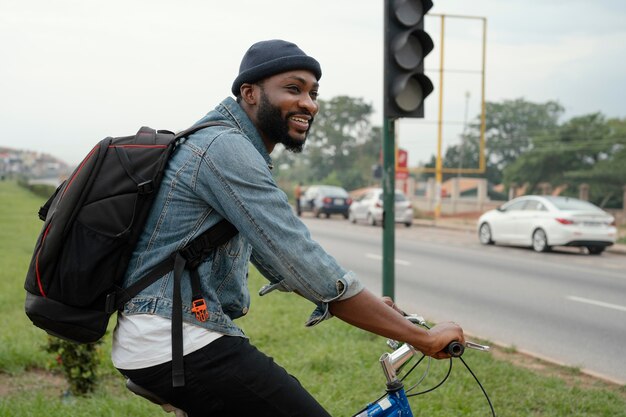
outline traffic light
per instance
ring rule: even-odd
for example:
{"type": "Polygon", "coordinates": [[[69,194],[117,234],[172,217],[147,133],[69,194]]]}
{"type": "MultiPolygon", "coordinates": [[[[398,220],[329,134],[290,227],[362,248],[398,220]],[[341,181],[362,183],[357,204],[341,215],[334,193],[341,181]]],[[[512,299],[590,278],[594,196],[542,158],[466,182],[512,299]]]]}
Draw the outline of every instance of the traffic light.
{"type": "Polygon", "coordinates": [[[385,0],[384,73],[384,115],[388,118],[424,118],[424,100],[433,90],[433,85],[429,78],[424,74],[424,57],[432,51],[434,45],[431,38],[424,30],[424,17],[433,5],[432,0],[385,0]]]}

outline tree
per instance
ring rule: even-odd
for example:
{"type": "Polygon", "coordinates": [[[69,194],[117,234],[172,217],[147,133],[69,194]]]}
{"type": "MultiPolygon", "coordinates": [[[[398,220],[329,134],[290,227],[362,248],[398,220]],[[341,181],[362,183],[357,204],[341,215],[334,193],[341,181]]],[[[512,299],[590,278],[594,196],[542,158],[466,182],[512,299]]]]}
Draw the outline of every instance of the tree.
{"type": "MultiPolygon", "coordinates": [[[[485,111],[485,136],[486,174],[478,174],[474,176],[486,177],[490,183],[499,184],[502,180],[502,172],[504,168],[515,161],[531,148],[532,138],[554,131],[558,126],[558,122],[564,110],[559,103],[552,101],[544,103],[533,103],[520,98],[513,100],[506,100],[499,103],[487,101],[485,111]]],[[[479,114],[469,125],[467,131],[462,137],[461,143],[450,147],[446,150],[443,166],[453,168],[477,168],[479,164],[479,147],[481,123],[479,114]]],[[[435,166],[434,156],[428,166],[435,166]]]]}
{"type": "MultiPolygon", "coordinates": [[[[501,171],[531,148],[532,138],[543,135],[557,128],[559,119],[562,115],[564,110],[562,106],[553,100],[542,104],[528,102],[521,98],[514,100],[506,100],[501,103],[488,103],[486,110],[486,128],[485,132],[486,138],[487,161],[501,171]]],[[[472,123],[472,133],[477,136],[480,128],[480,123],[472,123]]]]}
{"type": "MultiPolygon", "coordinates": [[[[568,184],[575,185],[585,181],[585,176],[579,174],[590,171],[599,162],[609,158],[613,147],[612,141],[609,137],[609,128],[604,117],[600,113],[573,118],[565,123],[553,132],[548,132],[534,137],[531,148],[505,169],[505,184],[518,183],[528,183],[527,192],[534,192],[538,183],[543,182],[548,182],[554,185],[568,184]]],[[[571,192],[575,187],[569,187],[571,192]]]]}
{"type": "MultiPolygon", "coordinates": [[[[536,192],[540,183],[547,182],[554,186],[565,186],[563,195],[578,196],[578,186],[583,183],[590,184],[590,201],[603,206],[621,207],[626,176],[626,119],[606,119],[601,112],[575,117],[559,125],[559,121],[564,109],[558,102],[532,103],[521,99],[506,100],[501,103],[486,103],[486,173],[474,175],[485,177],[492,183],[526,185],[526,193],[536,192]]],[[[458,168],[478,167],[480,123],[479,116],[471,124],[460,144],[447,148],[443,167],[458,168]]],[[[435,167],[435,157],[426,165],[435,167]]]]}
{"type": "Polygon", "coordinates": [[[623,188],[626,183],[626,119],[612,119],[605,122],[601,131],[603,136],[597,137],[593,145],[598,155],[596,162],[578,170],[571,170],[565,173],[565,178],[578,184],[584,182],[590,185],[590,200],[603,207],[623,207],[623,188]]]}

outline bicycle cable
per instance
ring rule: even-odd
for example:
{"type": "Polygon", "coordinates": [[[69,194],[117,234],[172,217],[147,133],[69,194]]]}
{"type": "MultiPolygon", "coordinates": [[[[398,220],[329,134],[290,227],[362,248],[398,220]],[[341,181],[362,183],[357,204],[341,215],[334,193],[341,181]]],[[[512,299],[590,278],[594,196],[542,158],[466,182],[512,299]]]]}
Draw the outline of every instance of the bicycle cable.
{"type": "MultiPolygon", "coordinates": [[[[409,394],[408,392],[415,388],[418,384],[422,382],[424,376],[413,386],[407,390],[407,397],[412,397],[428,393],[433,391],[438,388],[447,380],[451,373],[453,363],[450,357],[450,364],[448,368],[448,371],[441,381],[433,387],[427,390],[416,393],[409,394]]],[[[472,376],[480,388],[486,399],[488,403],[492,416],[496,417],[495,410],[489,397],[486,391],[481,383],[475,374],[468,365],[462,357],[458,357],[472,376]]],[[[417,366],[418,362],[404,375],[403,379],[407,377],[413,370],[417,366]]]]}
{"type": "MultiPolygon", "coordinates": [[[[419,380],[409,388],[405,390],[407,393],[413,390],[424,381],[429,372],[432,358],[428,358],[427,366],[419,380]]],[[[427,355],[423,355],[400,379],[401,383],[405,380],[422,361],[427,355]]]]}
{"type": "Polygon", "coordinates": [[[416,393],[411,394],[407,394],[407,397],[412,397],[428,393],[433,391],[441,386],[448,378],[451,373],[452,367],[452,358],[450,358],[448,371],[447,372],[443,379],[436,385],[435,386],[428,389],[427,390],[416,393]]]}
{"type": "MultiPolygon", "coordinates": [[[[430,360],[429,360],[427,369],[422,376],[419,381],[409,388],[405,390],[407,398],[413,397],[431,392],[440,387],[447,380],[451,373],[453,363],[450,357],[448,370],[446,374],[440,382],[435,386],[421,392],[409,394],[409,392],[418,386],[425,378],[430,367],[430,360]]],[[[488,403],[492,416],[496,417],[495,410],[487,393],[480,381],[462,357],[458,357],[477,383],[485,397],[488,403]]],[[[411,367],[400,379],[402,383],[415,369],[422,361],[427,356],[422,354],[422,357],[418,360],[411,367]]],[[[389,394],[386,392],[372,403],[376,403],[389,394]]],[[[358,412],[357,415],[368,408],[366,407],[358,412]]]]}
{"type": "MultiPolygon", "coordinates": [[[[428,393],[433,391],[441,386],[448,378],[451,373],[453,362],[451,356],[449,366],[447,374],[444,377],[437,385],[427,390],[421,392],[409,394],[408,393],[410,391],[422,382],[425,377],[428,370],[428,368],[426,372],[418,382],[406,391],[407,392],[407,397],[412,397],[428,393]]],[[[458,357],[472,376],[480,388],[485,397],[487,401],[493,417],[496,417],[495,410],[489,397],[486,391],[481,383],[469,366],[461,356],[458,357]]],[[[412,366],[407,373],[403,376],[402,381],[411,373],[420,362],[424,359],[425,355],[423,355],[417,363],[412,366]]],[[[420,324],[430,330],[430,327],[425,323],[420,324]]]]}
{"type": "Polygon", "coordinates": [[[459,358],[469,372],[473,377],[479,386],[488,402],[493,417],[496,417],[495,411],[493,407],[492,403],[486,391],[476,376],[467,364],[463,359],[464,358],[460,357],[459,358]]]}

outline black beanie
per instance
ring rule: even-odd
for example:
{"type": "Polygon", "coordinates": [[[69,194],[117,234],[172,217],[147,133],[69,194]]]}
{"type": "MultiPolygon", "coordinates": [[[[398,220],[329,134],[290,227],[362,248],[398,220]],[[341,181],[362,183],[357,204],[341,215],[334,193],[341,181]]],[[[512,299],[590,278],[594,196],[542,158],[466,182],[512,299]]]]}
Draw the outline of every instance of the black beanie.
{"type": "Polygon", "coordinates": [[[282,40],[273,40],[261,41],[252,45],[245,54],[240,65],[239,74],[233,83],[232,88],[232,93],[237,97],[240,93],[240,88],[243,83],[254,83],[265,78],[281,73],[292,70],[310,70],[314,75],[318,81],[322,74],[320,65],[317,60],[305,54],[296,44],[282,40]]]}

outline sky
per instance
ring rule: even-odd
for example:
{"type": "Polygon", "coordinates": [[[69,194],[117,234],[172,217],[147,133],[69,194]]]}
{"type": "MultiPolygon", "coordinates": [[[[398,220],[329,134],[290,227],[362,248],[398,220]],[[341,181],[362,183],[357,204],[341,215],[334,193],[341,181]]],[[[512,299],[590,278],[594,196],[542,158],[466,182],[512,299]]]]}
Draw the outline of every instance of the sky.
{"type": "MultiPolygon", "coordinates": [[[[47,153],[76,165],[95,143],[106,136],[122,136],[135,133],[142,125],[177,131],[188,127],[227,97],[244,53],[255,41],[278,38],[292,41],[321,63],[320,99],[344,95],[360,98],[373,106],[372,125],[382,125],[383,75],[383,0],[317,0],[306,3],[281,0],[106,0],[0,0],[0,146],[47,153]]],[[[436,89],[426,100],[425,119],[399,119],[396,129],[398,144],[409,152],[409,167],[428,160],[436,153],[438,120],[443,121],[442,148],[456,144],[466,122],[475,119],[480,113],[483,42],[482,20],[463,16],[486,18],[485,100],[498,101],[521,98],[538,103],[555,100],[565,107],[564,119],[600,111],[608,117],[626,117],[626,2],[622,0],[437,0],[424,22],[436,48],[425,59],[425,68],[436,89]],[[443,80],[439,79],[443,40],[443,80]]]]}

